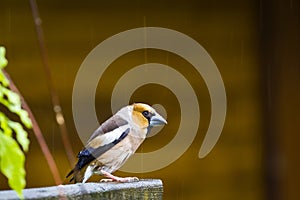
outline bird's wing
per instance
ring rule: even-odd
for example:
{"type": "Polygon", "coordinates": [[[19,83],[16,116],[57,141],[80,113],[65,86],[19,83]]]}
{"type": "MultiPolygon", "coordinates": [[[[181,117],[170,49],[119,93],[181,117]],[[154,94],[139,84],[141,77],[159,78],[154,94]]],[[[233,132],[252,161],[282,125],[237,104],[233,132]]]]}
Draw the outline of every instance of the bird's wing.
{"type": "Polygon", "coordinates": [[[123,126],[116,129],[103,135],[99,135],[89,142],[87,146],[78,154],[78,159],[79,157],[78,163],[75,165],[79,168],[77,169],[81,169],[85,166],[91,162],[96,158],[100,156],[107,151],[124,139],[128,134],[130,130],[131,129],[127,126],[123,126]]]}
{"type": "Polygon", "coordinates": [[[96,137],[103,134],[108,133],[116,129],[117,128],[125,125],[128,124],[128,121],[124,120],[123,118],[118,115],[114,115],[102,124],[101,125],[92,135],[88,141],[88,143],[96,137]]]}
{"type": "Polygon", "coordinates": [[[75,178],[75,182],[80,181],[81,178],[80,171],[84,168],[90,163],[110,149],[121,141],[127,136],[130,131],[130,128],[127,122],[121,118],[113,116],[101,125],[94,133],[86,146],[83,150],[79,152],[78,156],[78,161],[74,169],[70,171],[67,177],[74,173],[74,177],[69,181],[71,181],[75,178]]]}

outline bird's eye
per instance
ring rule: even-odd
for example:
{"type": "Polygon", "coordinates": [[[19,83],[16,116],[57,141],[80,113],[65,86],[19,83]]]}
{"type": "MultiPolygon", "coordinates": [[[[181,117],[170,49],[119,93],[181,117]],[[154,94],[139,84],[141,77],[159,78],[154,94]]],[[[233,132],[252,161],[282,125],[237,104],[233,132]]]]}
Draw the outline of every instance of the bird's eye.
{"type": "Polygon", "coordinates": [[[142,113],[144,117],[147,117],[145,118],[149,117],[149,111],[143,111],[142,113]]]}

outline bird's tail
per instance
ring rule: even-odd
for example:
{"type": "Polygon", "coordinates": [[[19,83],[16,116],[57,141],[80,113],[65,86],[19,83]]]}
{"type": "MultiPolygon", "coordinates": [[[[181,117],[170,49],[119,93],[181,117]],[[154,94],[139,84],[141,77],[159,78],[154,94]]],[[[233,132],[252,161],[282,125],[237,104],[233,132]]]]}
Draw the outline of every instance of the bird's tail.
{"type": "Polygon", "coordinates": [[[70,180],[70,182],[74,181],[74,183],[81,182],[83,181],[84,176],[83,172],[84,173],[89,163],[95,159],[95,158],[92,154],[89,149],[84,148],[82,151],[80,151],[77,157],[78,157],[78,161],[74,168],[67,174],[66,178],[71,177],[69,176],[73,175],[70,180]]]}
{"type": "Polygon", "coordinates": [[[74,169],[73,169],[67,174],[66,178],[70,178],[68,177],[72,176],[69,181],[69,182],[73,182],[74,180],[74,183],[82,182],[83,178],[83,173],[82,175],[80,168],[79,170],[77,166],[75,166],[74,169]]]}

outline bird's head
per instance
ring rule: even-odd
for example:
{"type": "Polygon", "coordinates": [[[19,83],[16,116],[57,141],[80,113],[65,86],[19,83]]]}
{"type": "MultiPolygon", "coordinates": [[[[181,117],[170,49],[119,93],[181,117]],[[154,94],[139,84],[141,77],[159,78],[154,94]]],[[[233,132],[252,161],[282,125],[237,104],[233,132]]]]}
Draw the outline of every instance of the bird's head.
{"type": "Polygon", "coordinates": [[[156,126],[167,124],[167,121],[159,114],[155,111],[155,109],[148,105],[143,103],[135,103],[131,106],[133,106],[132,111],[132,115],[133,121],[137,124],[142,128],[146,128],[150,129],[151,127],[156,126]]]}

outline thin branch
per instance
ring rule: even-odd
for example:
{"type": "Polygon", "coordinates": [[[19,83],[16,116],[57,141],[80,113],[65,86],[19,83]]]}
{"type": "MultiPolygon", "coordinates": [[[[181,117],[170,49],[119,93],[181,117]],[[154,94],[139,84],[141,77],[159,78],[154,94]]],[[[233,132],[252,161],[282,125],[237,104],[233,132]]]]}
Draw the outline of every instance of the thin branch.
{"type": "Polygon", "coordinates": [[[58,185],[62,183],[62,181],[60,177],[58,169],[51,153],[47,145],[39,127],[35,118],[31,110],[21,94],[17,88],[7,72],[3,69],[2,70],[6,77],[9,81],[9,86],[12,91],[18,94],[20,98],[22,103],[22,107],[27,111],[30,118],[32,122],[33,128],[34,133],[38,142],[45,157],[52,174],[54,180],[57,186],[58,185]]]}
{"type": "Polygon", "coordinates": [[[48,56],[45,44],[44,36],[42,26],[42,21],[39,15],[38,9],[37,5],[36,0],[30,0],[30,2],[32,13],[34,20],[36,29],[38,41],[41,53],[43,65],[46,73],[46,76],[49,90],[52,98],[51,97],[54,112],[55,112],[56,117],[56,121],[59,126],[62,139],[67,156],[70,165],[72,166],[75,162],[74,152],[73,152],[71,144],[69,139],[67,130],[64,117],[61,106],[60,105],[59,96],[58,96],[53,83],[49,62],[48,56]]]}

